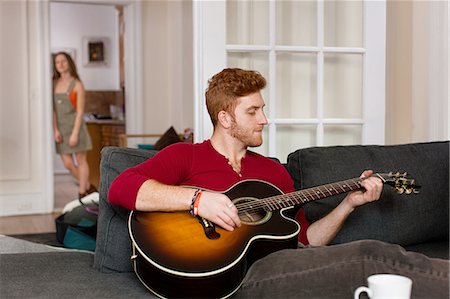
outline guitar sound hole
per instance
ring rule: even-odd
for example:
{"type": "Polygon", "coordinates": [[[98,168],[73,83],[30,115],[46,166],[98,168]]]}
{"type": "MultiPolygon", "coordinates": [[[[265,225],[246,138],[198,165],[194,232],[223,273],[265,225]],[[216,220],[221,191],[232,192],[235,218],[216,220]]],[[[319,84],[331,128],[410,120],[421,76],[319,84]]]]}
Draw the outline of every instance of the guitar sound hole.
{"type": "Polygon", "coordinates": [[[262,224],[266,222],[271,218],[272,212],[264,210],[262,206],[258,205],[258,200],[253,198],[244,197],[233,200],[234,205],[238,208],[239,212],[238,212],[241,223],[248,225],[258,225],[262,224]]]}

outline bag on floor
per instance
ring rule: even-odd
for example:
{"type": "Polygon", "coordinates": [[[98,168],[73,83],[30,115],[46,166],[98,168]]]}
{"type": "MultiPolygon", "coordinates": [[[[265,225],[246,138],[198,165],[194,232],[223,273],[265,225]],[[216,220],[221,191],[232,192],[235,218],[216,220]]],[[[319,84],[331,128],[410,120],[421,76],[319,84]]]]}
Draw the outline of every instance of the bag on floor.
{"type": "Polygon", "coordinates": [[[79,200],[75,200],[69,203],[64,207],[62,215],[55,219],[57,240],[67,248],[94,251],[96,243],[97,222],[98,214],[98,193],[94,192],[79,200]]]}

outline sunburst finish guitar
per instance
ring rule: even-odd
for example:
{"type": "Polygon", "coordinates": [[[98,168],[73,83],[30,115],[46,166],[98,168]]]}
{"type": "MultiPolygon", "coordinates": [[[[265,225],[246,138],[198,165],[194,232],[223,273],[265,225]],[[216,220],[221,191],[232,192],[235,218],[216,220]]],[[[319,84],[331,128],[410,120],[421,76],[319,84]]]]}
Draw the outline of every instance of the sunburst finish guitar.
{"type": "MultiPolygon", "coordinates": [[[[200,217],[193,217],[187,212],[131,212],[129,219],[129,231],[133,246],[133,260],[135,272],[143,284],[159,297],[204,297],[213,298],[230,296],[239,288],[248,269],[254,261],[278,250],[297,247],[300,227],[296,221],[287,216],[289,210],[296,206],[327,197],[355,190],[361,189],[361,177],[285,194],[276,187],[266,182],[251,180],[243,181],[223,192],[234,202],[243,225],[231,232],[225,230],[200,217]]],[[[406,178],[406,174],[390,174],[373,174],[387,184],[391,185],[400,193],[408,193],[417,192],[418,187],[413,180],[406,178]]]]}

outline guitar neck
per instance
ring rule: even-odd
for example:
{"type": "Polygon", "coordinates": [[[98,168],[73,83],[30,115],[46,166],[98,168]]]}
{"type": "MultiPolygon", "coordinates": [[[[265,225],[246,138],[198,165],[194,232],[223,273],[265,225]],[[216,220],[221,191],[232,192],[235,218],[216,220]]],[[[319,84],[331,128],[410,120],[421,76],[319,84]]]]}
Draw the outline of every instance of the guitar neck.
{"type": "MultiPolygon", "coordinates": [[[[267,211],[273,211],[291,207],[332,196],[356,190],[363,189],[361,182],[369,177],[363,177],[361,178],[355,178],[301,190],[285,194],[282,194],[261,199],[257,201],[239,203],[235,205],[240,213],[250,213],[260,209],[267,211]]],[[[398,194],[405,194],[418,193],[421,186],[414,183],[414,179],[408,179],[406,172],[402,174],[398,172],[394,173],[390,172],[391,173],[373,173],[370,177],[377,177],[385,184],[389,185],[395,189],[398,194]]]]}
{"type": "Polygon", "coordinates": [[[260,203],[265,206],[266,210],[272,211],[307,203],[313,201],[344,193],[345,193],[363,188],[361,185],[362,178],[355,178],[342,181],[305,189],[289,193],[266,198],[261,200],[260,203]]]}
{"type": "Polygon", "coordinates": [[[342,181],[328,184],[322,186],[314,187],[298,191],[291,194],[286,194],[289,195],[296,194],[300,205],[308,202],[321,199],[332,196],[340,194],[345,193],[363,188],[361,185],[362,178],[355,178],[351,179],[342,181]]]}

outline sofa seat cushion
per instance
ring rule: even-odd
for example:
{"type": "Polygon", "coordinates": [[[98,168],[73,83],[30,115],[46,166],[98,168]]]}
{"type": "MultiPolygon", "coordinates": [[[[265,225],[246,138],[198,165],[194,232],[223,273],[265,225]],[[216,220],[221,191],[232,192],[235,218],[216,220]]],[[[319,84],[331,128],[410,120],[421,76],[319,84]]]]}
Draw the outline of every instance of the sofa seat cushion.
{"type": "MultiPolygon", "coordinates": [[[[301,149],[289,155],[287,165],[288,170],[293,178],[296,189],[303,189],[352,178],[358,177],[364,169],[371,169],[377,172],[406,172],[412,176],[421,187],[419,194],[400,195],[388,186],[384,186],[381,198],[376,202],[359,207],[349,217],[341,230],[332,242],[334,244],[344,243],[361,239],[374,239],[405,246],[435,241],[448,241],[449,233],[449,142],[440,142],[420,143],[389,146],[341,146],[319,147],[301,149]]],[[[304,206],[306,217],[311,222],[318,220],[327,214],[342,201],[345,195],[340,195],[309,203],[304,206]]]]}

